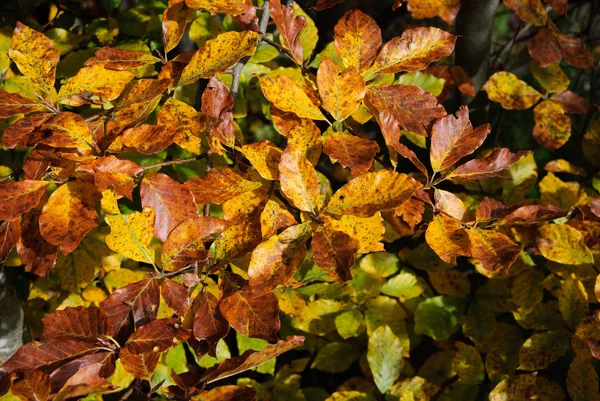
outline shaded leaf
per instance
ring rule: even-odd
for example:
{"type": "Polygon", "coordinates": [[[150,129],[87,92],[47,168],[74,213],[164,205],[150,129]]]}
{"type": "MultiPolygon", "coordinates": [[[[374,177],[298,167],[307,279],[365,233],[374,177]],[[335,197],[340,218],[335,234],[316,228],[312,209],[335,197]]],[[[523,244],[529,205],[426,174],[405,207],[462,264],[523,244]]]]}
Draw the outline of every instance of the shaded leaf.
{"type": "Polygon", "coordinates": [[[233,121],[233,114],[232,114],[234,103],[233,97],[228,87],[214,75],[209,81],[205,90],[202,96],[202,111],[208,116],[214,118],[209,121],[208,127],[209,137],[209,145],[212,151],[223,154],[222,145],[233,147],[235,144],[235,137],[233,121]]]}
{"type": "Polygon", "coordinates": [[[560,60],[561,56],[560,49],[550,30],[546,28],[541,28],[533,37],[528,40],[528,50],[531,57],[539,62],[540,67],[544,68],[545,67],[560,60]]]}
{"type": "Polygon", "coordinates": [[[574,279],[568,279],[561,282],[557,297],[558,297],[559,309],[568,327],[574,330],[582,321],[589,309],[588,302],[588,296],[585,287],[581,281],[574,279]]]}
{"type": "Polygon", "coordinates": [[[4,89],[0,89],[0,118],[8,118],[18,114],[28,114],[35,111],[40,111],[41,107],[40,104],[29,99],[23,97],[16,93],[12,93],[6,92],[4,89]]]}
{"type": "Polygon", "coordinates": [[[570,364],[566,381],[567,390],[573,401],[586,401],[593,400],[598,393],[599,384],[598,375],[593,366],[589,361],[585,361],[581,359],[576,359],[570,364]]]}
{"type": "Polygon", "coordinates": [[[547,18],[547,14],[541,0],[530,0],[526,1],[518,0],[506,0],[504,4],[508,8],[512,10],[524,21],[531,24],[540,26],[545,25],[547,18]]]}
{"type": "Polygon", "coordinates": [[[352,277],[350,269],[354,263],[354,254],[359,250],[359,244],[357,240],[343,231],[337,231],[327,224],[318,228],[314,233],[311,244],[314,261],[321,269],[325,270],[330,277],[337,281],[342,282],[350,280],[352,277]]]}
{"type": "Polygon", "coordinates": [[[194,306],[196,309],[194,315],[193,334],[197,340],[207,340],[211,344],[216,344],[218,340],[225,337],[229,330],[229,324],[222,314],[218,306],[219,300],[211,293],[206,291],[201,296],[197,297],[194,306]]]}
{"type": "Polygon", "coordinates": [[[535,334],[528,338],[523,345],[519,353],[520,369],[525,370],[539,370],[544,369],[553,362],[557,360],[569,347],[569,336],[567,332],[563,330],[558,330],[554,331],[549,331],[535,334]]]}
{"type": "Polygon", "coordinates": [[[13,384],[11,388],[11,393],[17,396],[21,399],[24,400],[47,401],[51,392],[50,381],[50,377],[48,374],[38,370],[29,370],[25,372],[23,379],[13,384]]]}
{"type": "Polygon", "coordinates": [[[565,115],[563,108],[559,104],[549,100],[545,100],[536,106],[534,110],[534,119],[536,124],[533,131],[533,136],[537,141],[548,149],[555,150],[561,147],[567,142],[571,135],[571,122],[569,117],[565,115]]]}
{"type": "Polygon", "coordinates": [[[459,319],[462,314],[464,306],[461,300],[457,298],[445,296],[436,296],[438,297],[429,298],[419,304],[415,312],[415,333],[427,335],[437,340],[443,340],[449,338],[452,333],[457,329],[459,323],[459,319]]]}
{"type": "Polygon", "coordinates": [[[469,238],[471,255],[481,262],[482,266],[487,270],[493,272],[501,271],[507,272],[510,267],[516,260],[522,250],[522,246],[515,243],[508,237],[500,232],[492,230],[485,230],[475,227],[467,230],[469,238]]]}
{"type": "Polygon", "coordinates": [[[457,181],[480,180],[495,177],[502,177],[502,172],[522,158],[530,154],[530,151],[520,151],[516,153],[512,153],[506,148],[494,149],[488,157],[471,160],[459,166],[453,171],[443,178],[457,181]]]}
{"type": "Polygon", "coordinates": [[[248,9],[253,4],[248,0],[186,0],[185,2],[188,7],[195,9],[202,9],[207,11],[214,15],[219,13],[228,14],[233,16],[246,13],[248,9]]]}
{"type": "Polygon", "coordinates": [[[251,401],[256,400],[257,390],[251,387],[230,385],[223,385],[225,386],[220,386],[211,390],[199,392],[199,399],[203,401],[251,401]]]}
{"type": "Polygon", "coordinates": [[[55,267],[57,259],[57,248],[48,242],[41,236],[39,226],[39,211],[34,210],[23,217],[21,224],[21,236],[20,240],[17,244],[17,251],[22,261],[25,266],[25,270],[33,273],[39,276],[47,277],[50,271],[55,267]]]}
{"type": "Polygon", "coordinates": [[[462,229],[460,221],[442,214],[437,214],[429,224],[425,236],[427,243],[436,254],[445,262],[455,265],[457,256],[470,256],[469,240],[467,235],[462,229]]]}

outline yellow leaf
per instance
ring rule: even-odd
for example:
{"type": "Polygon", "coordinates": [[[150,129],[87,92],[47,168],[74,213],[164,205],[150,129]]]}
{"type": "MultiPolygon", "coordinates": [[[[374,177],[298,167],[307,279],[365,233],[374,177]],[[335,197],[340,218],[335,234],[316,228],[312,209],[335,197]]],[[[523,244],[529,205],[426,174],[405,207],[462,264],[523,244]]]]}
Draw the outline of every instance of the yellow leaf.
{"type": "Polygon", "coordinates": [[[276,78],[272,79],[265,77],[259,77],[263,94],[274,106],[283,111],[291,112],[302,118],[306,118],[316,120],[326,120],[326,118],[319,109],[312,101],[299,85],[287,76],[280,75],[276,78]]]}
{"type": "Polygon", "coordinates": [[[251,0],[186,0],[185,2],[187,6],[193,9],[202,9],[209,12],[213,15],[218,14],[227,14],[235,16],[246,13],[252,5],[251,0]]]}
{"type": "Polygon", "coordinates": [[[403,173],[398,173],[386,170],[381,170],[374,172],[368,172],[360,175],[339,189],[332,197],[327,206],[326,211],[333,214],[350,214],[361,217],[369,217],[377,212],[394,209],[409,199],[412,194],[422,186],[420,183],[403,173]]]}
{"type": "Polygon", "coordinates": [[[502,108],[510,110],[514,109],[523,110],[530,108],[542,98],[542,95],[536,90],[517,78],[517,76],[509,72],[502,71],[493,74],[485,84],[483,88],[487,93],[490,99],[501,104],[502,108]]]}
{"type": "Polygon", "coordinates": [[[586,290],[583,284],[580,280],[572,279],[563,280],[557,294],[560,312],[568,327],[574,330],[581,322],[589,310],[588,297],[586,290]]]}
{"type": "Polygon", "coordinates": [[[315,213],[320,193],[316,171],[310,162],[306,158],[303,151],[288,146],[283,153],[279,166],[281,190],[286,198],[297,208],[303,211],[315,213]]]}
{"type": "Polygon", "coordinates": [[[552,204],[566,211],[576,204],[579,195],[580,187],[579,182],[565,182],[561,180],[552,173],[550,172],[539,182],[539,187],[541,194],[541,202],[545,204],[552,204]]]}
{"type": "Polygon", "coordinates": [[[44,126],[52,131],[52,135],[43,141],[44,144],[55,147],[68,148],[89,149],[93,148],[93,141],[89,127],[85,122],[82,117],[77,114],[69,112],[62,112],[51,118],[44,126]]]}
{"type": "Polygon", "coordinates": [[[263,178],[271,181],[279,179],[279,165],[282,154],[282,150],[267,140],[264,141],[242,146],[241,153],[249,160],[252,165],[263,178]]]}
{"type": "Polygon", "coordinates": [[[468,237],[462,228],[460,221],[442,214],[437,214],[429,224],[425,236],[427,243],[436,254],[445,262],[455,265],[457,256],[469,256],[469,242],[468,237]]]}
{"type": "Polygon", "coordinates": [[[90,103],[100,104],[104,101],[111,101],[116,99],[121,93],[130,80],[135,76],[135,72],[125,71],[108,70],[101,64],[97,64],[80,69],[74,77],[68,79],[66,83],[60,88],[58,95],[59,102],[66,105],[76,107],[90,103]]]}
{"type": "Polygon", "coordinates": [[[208,41],[194,54],[188,65],[184,68],[178,86],[190,84],[202,78],[207,79],[218,73],[223,72],[235,64],[243,57],[253,55],[256,50],[260,34],[252,31],[247,31],[239,32],[231,31],[220,34],[215,38],[208,41]]]}
{"type": "Polygon", "coordinates": [[[331,58],[325,58],[320,65],[317,74],[317,84],[324,108],[333,116],[336,121],[343,121],[355,111],[361,103],[366,93],[366,88],[364,80],[354,67],[350,67],[346,69],[341,73],[336,63],[331,58]]]}
{"type": "Polygon", "coordinates": [[[357,71],[362,72],[368,69],[377,55],[377,51],[380,47],[382,42],[381,31],[376,22],[369,16],[358,10],[352,10],[347,13],[339,20],[334,29],[335,50],[342,60],[345,67],[354,67],[357,71]]]}
{"type": "Polygon", "coordinates": [[[549,100],[545,100],[536,106],[534,110],[534,119],[536,124],[533,131],[533,135],[537,142],[541,144],[548,149],[552,150],[556,150],[562,147],[569,139],[571,135],[571,120],[565,113],[563,109],[559,104],[549,100]]]}
{"type": "Polygon", "coordinates": [[[539,62],[534,60],[530,66],[531,71],[535,78],[548,93],[554,93],[566,91],[571,81],[561,68],[558,63],[551,64],[544,68],[540,66],[539,62]]]}
{"type": "Polygon", "coordinates": [[[381,213],[376,213],[371,217],[366,218],[349,215],[344,215],[338,220],[329,217],[325,218],[325,224],[333,230],[344,232],[356,240],[359,246],[356,253],[363,254],[374,252],[379,252],[384,250],[384,245],[379,241],[382,241],[385,230],[381,213]]]}
{"type": "Polygon", "coordinates": [[[591,125],[584,135],[582,142],[582,147],[583,153],[586,159],[593,163],[600,164],[600,119],[596,119],[591,125]]]}
{"type": "Polygon", "coordinates": [[[591,251],[585,244],[583,235],[576,229],[564,224],[548,224],[541,226],[538,230],[537,247],[542,255],[549,260],[568,265],[579,265],[587,263],[593,263],[594,259],[591,251]]]}
{"type": "Polygon", "coordinates": [[[18,22],[14,31],[11,44],[8,53],[10,57],[15,63],[23,75],[27,77],[34,83],[42,88],[45,92],[49,94],[54,90],[54,86],[56,73],[56,67],[59,61],[60,55],[54,43],[44,35],[18,22]]]}
{"type": "Polygon", "coordinates": [[[154,222],[155,214],[152,208],[146,207],[141,213],[137,212],[127,215],[118,214],[114,215],[106,215],[105,219],[107,223],[111,228],[111,232],[106,237],[106,243],[110,249],[130,259],[145,263],[154,264],[154,250],[149,246],[154,235],[154,222]]]}

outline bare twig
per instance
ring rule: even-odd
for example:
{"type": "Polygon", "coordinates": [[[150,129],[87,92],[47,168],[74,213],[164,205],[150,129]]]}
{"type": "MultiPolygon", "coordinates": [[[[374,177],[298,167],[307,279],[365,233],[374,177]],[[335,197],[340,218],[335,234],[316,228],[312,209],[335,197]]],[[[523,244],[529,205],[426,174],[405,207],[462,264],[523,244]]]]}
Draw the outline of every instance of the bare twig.
{"type": "Polygon", "coordinates": [[[203,159],[209,156],[209,152],[207,152],[200,154],[200,155],[189,158],[183,159],[177,159],[163,162],[147,166],[142,167],[144,171],[145,171],[158,167],[160,167],[172,165],[182,164],[186,163],[203,159]]]}

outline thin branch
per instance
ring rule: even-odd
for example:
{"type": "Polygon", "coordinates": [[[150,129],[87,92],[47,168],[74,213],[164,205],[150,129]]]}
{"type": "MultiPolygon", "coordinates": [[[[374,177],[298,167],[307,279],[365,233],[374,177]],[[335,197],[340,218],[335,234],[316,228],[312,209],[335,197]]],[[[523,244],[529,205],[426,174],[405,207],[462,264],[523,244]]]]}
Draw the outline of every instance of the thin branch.
{"type": "Polygon", "coordinates": [[[209,152],[205,152],[201,154],[200,155],[189,158],[183,159],[177,159],[163,162],[147,166],[142,167],[143,171],[146,171],[154,168],[166,166],[182,164],[203,159],[209,156],[209,152]]]}
{"type": "Polygon", "coordinates": [[[104,110],[103,111],[88,117],[85,119],[83,120],[86,122],[90,122],[94,121],[111,113],[114,111],[114,108],[110,108],[112,109],[104,110]]]}
{"type": "MultiPolygon", "coordinates": [[[[212,167],[213,155],[211,154],[210,153],[206,162],[205,172],[206,174],[210,171],[212,167]]],[[[207,203],[204,205],[203,214],[205,216],[210,216],[211,203],[207,203]]]]}

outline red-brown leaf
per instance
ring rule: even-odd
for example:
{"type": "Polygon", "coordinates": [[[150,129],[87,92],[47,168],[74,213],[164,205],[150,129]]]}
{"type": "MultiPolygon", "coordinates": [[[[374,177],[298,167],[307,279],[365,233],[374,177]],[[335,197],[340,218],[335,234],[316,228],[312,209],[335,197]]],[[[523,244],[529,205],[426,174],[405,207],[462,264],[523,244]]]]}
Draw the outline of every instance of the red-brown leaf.
{"type": "Polygon", "coordinates": [[[317,11],[321,11],[332,7],[336,5],[344,2],[346,0],[317,0],[317,4],[312,8],[317,11]]]}
{"type": "Polygon", "coordinates": [[[101,364],[102,366],[100,373],[102,377],[110,377],[114,372],[116,367],[115,362],[115,353],[102,351],[80,357],[65,364],[52,372],[50,376],[51,382],[51,387],[54,393],[55,392],[61,389],[69,379],[86,366],[93,364],[101,364]]]}
{"type": "Polygon", "coordinates": [[[2,143],[3,147],[11,149],[18,147],[22,147],[22,148],[34,145],[44,137],[44,132],[39,129],[53,114],[48,113],[38,113],[20,119],[15,122],[6,129],[2,137],[2,143]]]}
{"type": "Polygon", "coordinates": [[[155,279],[144,279],[116,290],[107,298],[101,304],[101,308],[106,312],[114,334],[117,335],[123,326],[128,326],[130,318],[130,314],[132,314],[134,327],[138,327],[152,320],[156,319],[158,308],[160,301],[160,289],[155,279]]]}
{"type": "Polygon", "coordinates": [[[376,142],[351,135],[343,135],[339,133],[333,133],[327,140],[324,145],[323,149],[326,154],[344,166],[350,168],[353,176],[360,174],[367,171],[371,168],[374,158],[380,149],[376,142]]]}
{"type": "Polygon", "coordinates": [[[43,327],[42,336],[42,340],[48,340],[54,338],[66,338],[82,340],[92,340],[98,337],[113,335],[106,313],[97,307],[93,306],[87,307],[79,306],[77,307],[68,307],[63,310],[58,310],[45,316],[42,320],[43,327]]]}
{"type": "Polygon", "coordinates": [[[164,242],[173,228],[186,219],[198,217],[199,213],[192,194],[186,187],[164,174],[157,173],[145,176],[142,182],[140,190],[141,201],[143,207],[152,207],[156,214],[154,228],[155,236],[164,242]]]}
{"type": "Polygon", "coordinates": [[[124,347],[131,352],[137,354],[151,352],[162,352],[178,344],[179,342],[187,340],[189,336],[188,330],[182,328],[176,319],[160,319],[149,322],[137,329],[129,338],[124,347]]]}
{"type": "Polygon", "coordinates": [[[191,305],[187,290],[182,284],[170,279],[165,279],[160,287],[162,297],[163,297],[167,305],[172,308],[177,316],[184,316],[189,309],[191,305]]]}
{"type": "Polygon", "coordinates": [[[207,340],[210,346],[216,344],[218,340],[226,336],[229,330],[229,324],[222,314],[218,307],[219,301],[215,296],[207,291],[197,298],[196,310],[194,315],[193,332],[194,337],[199,340],[207,340]]]}
{"type": "Polygon", "coordinates": [[[278,299],[273,293],[269,293],[256,297],[249,291],[238,291],[220,300],[219,307],[221,312],[234,329],[240,333],[250,337],[261,338],[268,341],[272,341],[277,339],[277,332],[280,328],[278,299]]]}
{"type": "Polygon", "coordinates": [[[500,149],[496,149],[488,156],[484,158],[476,159],[470,161],[459,166],[445,178],[459,181],[480,180],[495,177],[502,177],[502,172],[515,162],[531,153],[530,151],[520,151],[516,153],[512,153],[505,147],[500,149]]]}
{"type": "Polygon", "coordinates": [[[145,380],[149,380],[151,377],[158,364],[161,354],[160,352],[150,352],[138,354],[131,353],[127,348],[122,348],[120,351],[119,356],[125,370],[130,373],[136,378],[145,380]]]}
{"type": "Polygon", "coordinates": [[[556,206],[552,205],[524,205],[511,212],[500,221],[500,224],[530,224],[553,220],[564,216],[568,214],[556,206]]]}
{"type": "Polygon", "coordinates": [[[13,220],[7,220],[0,223],[0,263],[3,263],[11,250],[16,246],[20,239],[21,235],[21,218],[13,220]]]}
{"type": "Polygon", "coordinates": [[[209,137],[209,144],[212,151],[222,154],[222,145],[230,147],[235,146],[235,137],[232,112],[234,103],[232,95],[228,87],[214,75],[209,81],[202,95],[202,104],[201,109],[203,113],[210,117],[208,130],[211,137],[209,137]]]}
{"type": "Polygon", "coordinates": [[[41,108],[40,104],[32,100],[15,93],[10,93],[0,88],[0,118],[8,118],[13,116],[16,114],[28,114],[32,112],[37,111],[41,108]]]}
{"type": "Polygon", "coordinates": [[[131,161],[124,159],[120,159],[111,155],[103,158],[96,159],[92,165],[92,167],[95,173],[94,178],[94,182],[100,192],[109,189],[113,190],[118,197],[125,196],[132,201],[132,192],[135,185],[134,178],[144,171],[142,167],[131,161]]]}
{"type": "Polygon", "coordinates": [[[21,238],[17,245],[17,251],[22,261],[25,266],[25,270],[42,277],[47,277],[50,271],[55,267],[57,259],[57,248],[45,240],[41,235],[39,229],[39,211],[34,210],[24,216],[21,223],[21,238]]]}
{"type": "Polygon", "coordinates": [[[23,379],[14,383],[11,389],[11,393],[17,396],[23,400],[47,401],[51,392],[50,381],[50,377],[47,373],[37,370],[29,370],[25,372],[23,379]]]}
{"type": "Polygon", "coordinates": [[[257,391],[255,388],[244,386],[226,385],[224,386],[220,386],[211,390],[200,392],[199,396],[202,401],[252,401],[256,400],[257,391]]]}
{"type": "Polygon", "coordinates": [[[494,272],[500,271],[507,272],[510,267],[515,261],[521,252],[523,247],[515,243],[505,235],[499,232],[491,230],[484,230],[473,226],[468,232],[470,243],[471,254],[475,259],[479,260],[484,268],[489,271],[494,272]]]}
{"type": "Polygon", "coordinates": [[[303,61],[303,49],[300,40],[300,36],[303,29],[307,26],[307,22],[305,16],[295,16],[292,7],[283,7],[280,0],[272,0],[269,5],[272,18],[283,41],[284,46],[290,51],[294,60],[298,65],[302,65],[303,61]]]}
{"type": "Polygon", "coordinates": [[[556,41],[550,30],[542,27],[535,36],[528,40],[528,50],[531,57],[539,62],[541,67],[543,68],[560,60],[561,55],[560,50],[556,41]]]}
{"type": "Polygon", "coordinates": [[[560,49],[563,60],[567,63],[575,67],[583,69],[595,67],[594,56],[589,50],[585,49],[580,38],[574,37],[573,35],[555,34],[556,40],[560,49]]]}
{"type": "Polygon", "coordinates": [[[221,204],[248,191],[254,190],[262,185],[261,183],[247,180],[234,170],[227,168],[213,168],[205,176],[192,178],[185,183],[185,186],[191,191],[197,204],[206,204],[210,203],[217,204],[221,204]]]}
{"type": "Polygon", "coordinates": [[[24,181],[10,182],[0,182],[0,220],[14,220],[38,205],[50,182],[31,180],[24,181]]]}
{"type": "Polygon", "coordinates": [[[583,97],[569,90],[557,93],[552,95],[551,100],[561,105],[566,113],[584,114],[592,110],[593,106],[583,97]]]}
{"type": "Polygon", "coordinates": [[[350,269],[354,263],[354,255],[357,250],[359,245],[357,241],[344,232],[336,230],[325,224],[317,229],[312,239],[311,245],[315,264],[327,272],[330,277],[339,282],[343,282],[352,279],[352,275],[350,269]]]}
{"type": "Polygon", "coordinates": [[[61,390],[57,394],[53,400],[60,401],[67,398],[79,397],[93,393],[98,393],[107,392],[115,389],[111,383],[101,376],[104,372],[104,364],[100,363],[95,363],[85,366],[71,377],[67,381],[61,390]]]}

